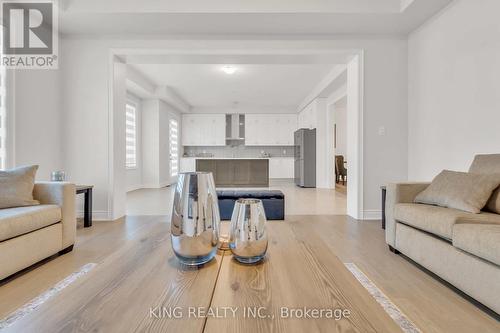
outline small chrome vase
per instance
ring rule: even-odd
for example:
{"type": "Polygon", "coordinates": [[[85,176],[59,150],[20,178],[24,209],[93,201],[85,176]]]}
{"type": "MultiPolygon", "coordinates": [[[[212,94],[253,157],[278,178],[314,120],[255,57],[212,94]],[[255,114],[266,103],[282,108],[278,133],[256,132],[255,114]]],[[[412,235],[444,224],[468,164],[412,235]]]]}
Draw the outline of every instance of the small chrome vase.
{"type": "Polygon", "coordinates": [[[212,173],[206,172],[192,172],[188,173],[180,173],[175,191],[171,222],[171,238],[173,250],[175,254],[181,263],[192,266],[201,265],[208,262],[213,259],[217,251],[218,237],[218,230],[220,221],[220,217],[216,190],[212,173]]]}
{"type": "Polygon", "coordinates": [[[240,262],[246,264],[251,264],[256,263],[263,259],[266,253],[268,245],[268,240],[266,230],[266,225],[267,221],[263,205],[261,200],[253,199],[240,199],[236,201],[232,216],[231,223],[230,243],[229,246],[235,259],[240,262]]]}

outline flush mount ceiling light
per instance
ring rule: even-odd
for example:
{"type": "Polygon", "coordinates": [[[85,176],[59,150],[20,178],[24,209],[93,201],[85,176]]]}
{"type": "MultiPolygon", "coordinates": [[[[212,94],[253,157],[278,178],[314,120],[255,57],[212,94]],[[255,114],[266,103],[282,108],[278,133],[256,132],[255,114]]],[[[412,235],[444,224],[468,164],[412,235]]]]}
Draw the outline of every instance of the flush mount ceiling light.
{"type": "Polygon", "coordinates": [[[229,65],[226,65],[221,68],[222,71],[227,74],[230,75],[234,74],[237,70],[237,68],[233,66],[229,65]]]}

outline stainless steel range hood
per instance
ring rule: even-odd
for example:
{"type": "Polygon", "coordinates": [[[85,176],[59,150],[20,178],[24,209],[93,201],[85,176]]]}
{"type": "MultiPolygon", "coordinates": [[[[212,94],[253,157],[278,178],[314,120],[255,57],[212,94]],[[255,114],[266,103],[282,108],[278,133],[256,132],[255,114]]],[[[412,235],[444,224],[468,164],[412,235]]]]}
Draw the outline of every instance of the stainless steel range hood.
{"type": "Polygon", "coordinates": [[[245,114],[226,114],[226,140],[245,140],[245,114]]]}

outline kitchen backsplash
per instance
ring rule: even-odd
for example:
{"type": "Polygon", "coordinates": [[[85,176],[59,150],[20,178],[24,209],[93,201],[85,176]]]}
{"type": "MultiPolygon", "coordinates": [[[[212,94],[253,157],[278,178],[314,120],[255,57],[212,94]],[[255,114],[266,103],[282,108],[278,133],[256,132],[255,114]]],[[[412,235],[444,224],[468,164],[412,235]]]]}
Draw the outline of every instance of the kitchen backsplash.
{"type": "Polygon", "coordinates": [[[227,157],[244,158],[263,157],[263,155],[267,154],[271,157],[294,157],[294,146],[247,146],[241,145],[239,146],[210,147],[194,146],[184,146],[184,156],[194,156],[192,157],[200,156],[227,157]]]}

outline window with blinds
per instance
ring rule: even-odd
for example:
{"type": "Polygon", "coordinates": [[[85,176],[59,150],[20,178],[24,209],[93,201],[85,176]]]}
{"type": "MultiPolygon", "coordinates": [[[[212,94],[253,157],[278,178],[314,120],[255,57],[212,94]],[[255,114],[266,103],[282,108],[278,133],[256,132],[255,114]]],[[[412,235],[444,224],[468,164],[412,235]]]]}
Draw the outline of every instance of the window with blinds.
{"type": "Polygon", "coordinates": [[[136,106],[132,104],[126,104],[126,168],[137,168],[137,123],[136,106]]]}
{"type": "Polygon", "coordinates": [[[170,150],[170,172],[172,178],[178,175],[179,167],[179,144],[178,127],[178,123],[176,119],[171,119],[169,123],[169,128],[170,150]]]}

